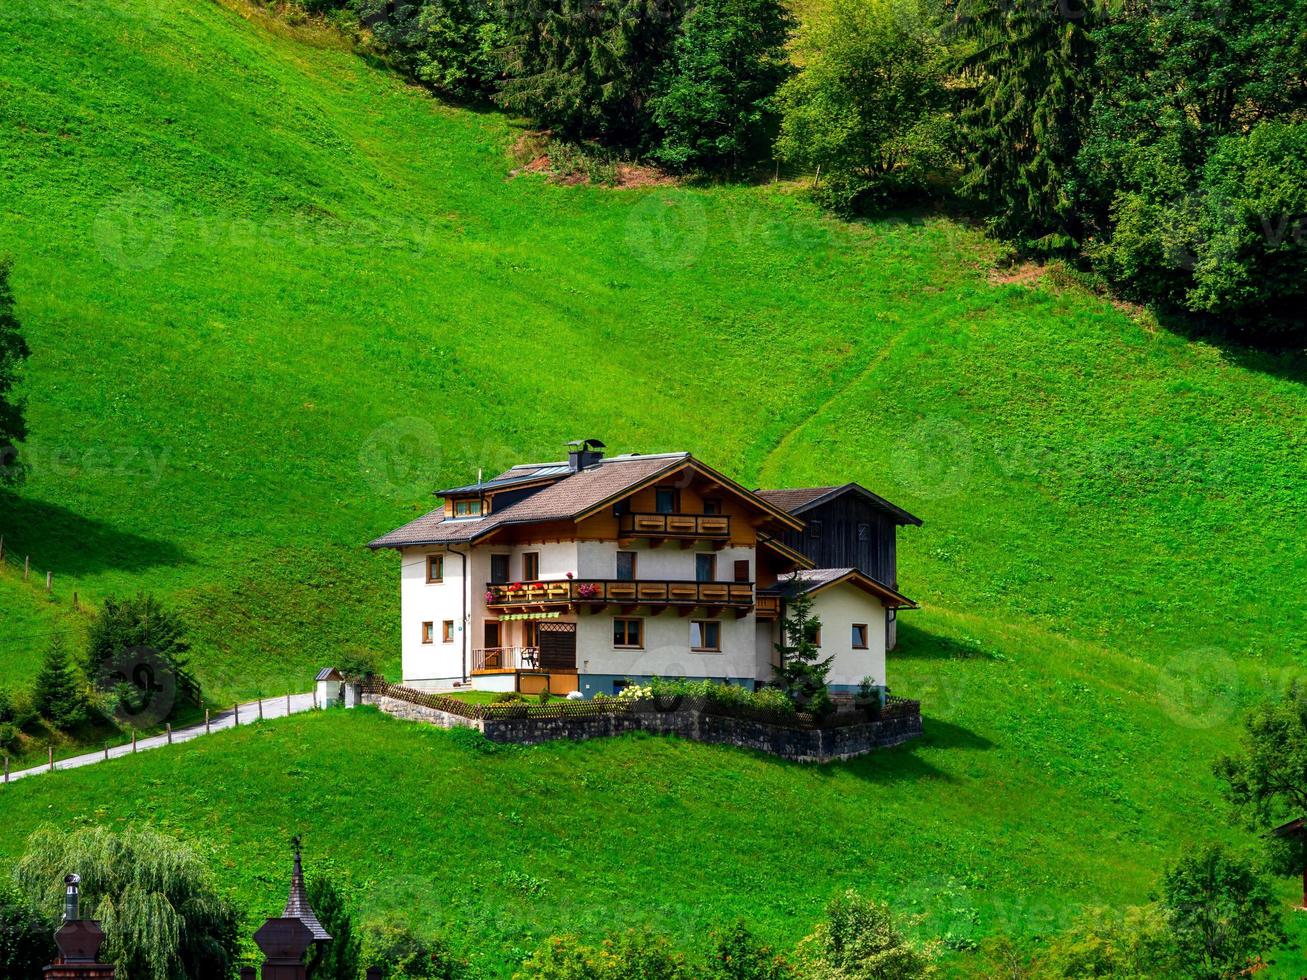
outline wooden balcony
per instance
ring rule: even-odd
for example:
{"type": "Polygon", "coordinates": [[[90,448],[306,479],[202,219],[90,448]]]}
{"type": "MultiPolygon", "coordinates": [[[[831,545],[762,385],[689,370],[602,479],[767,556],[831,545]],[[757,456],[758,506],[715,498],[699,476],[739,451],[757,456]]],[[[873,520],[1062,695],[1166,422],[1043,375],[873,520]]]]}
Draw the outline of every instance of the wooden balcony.
{"type": "Polygon", "coordinates": [[[763,619],[777,619],[780,615],[780,596],[774,595],[758,594],[756,602],[756,615],[763,619]]]}
{"type": "Polygon", "coordinates": [[[678,608],[684,614],[697,607],[731,609],[742,615],[753,607],[755,599],[753,582],[735,582],[663,580],[587,580],[540,581],[508,584],[486,584],[486,606],[493,610],[569,609],[584,608],[597,612],[610,605],[626,608],[645,606],[657,611],[670,607],[678,608]]]}
{"type": "Polygon", "coordinates": [[[634,512],[621,515],[619,522],[619,537],[628,540],[640,538],[649,540],[655,544],[668,540],[680,540],[685,547],[696,541],[710,541],[720,546],[730,540],[730,516],[682,513],[655,513],[634,512]]]}

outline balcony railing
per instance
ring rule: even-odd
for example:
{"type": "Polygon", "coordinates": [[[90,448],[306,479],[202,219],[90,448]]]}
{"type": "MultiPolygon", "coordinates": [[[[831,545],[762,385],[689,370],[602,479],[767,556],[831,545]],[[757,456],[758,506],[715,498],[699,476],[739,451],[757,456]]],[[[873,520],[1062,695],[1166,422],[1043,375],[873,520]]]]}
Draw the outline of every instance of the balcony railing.
{"type": "Polygon", "coordinates": [[[754,605],[754,586],[752,582],[735,582],[664,580],[586,580],[539,581],[507,584],[487,583],[486,602],[488,607],[601,605],[712,606],[746,609],[754,605]]]}
{"type": "Polygon", "coordinates": [[[680,513],[653,513],[634,512],[621,515],[619,526],[619,535],[630,538],[641,537],[660,539],[672,539],[725,541],[730,538],[730,517],[725,515],[715,515],[680,513]]]}
{"type": "Polygon", "coordinates": [[[491,647],[474,649],[472,653],[472,669],[473,673],[530,669],[538,669],[540,662],[539,647],[491,647]]]}

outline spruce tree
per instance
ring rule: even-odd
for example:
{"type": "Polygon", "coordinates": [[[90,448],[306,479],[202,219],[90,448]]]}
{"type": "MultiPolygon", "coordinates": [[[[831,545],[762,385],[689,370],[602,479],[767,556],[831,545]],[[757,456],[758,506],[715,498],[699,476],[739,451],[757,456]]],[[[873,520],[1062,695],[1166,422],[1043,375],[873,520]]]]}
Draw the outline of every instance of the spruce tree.
{"type": "Polygon", "coordinates": [[[819,619],[812,615],[812,598],[806,593],[801,593],[790,601],[782,625],[783,641],[775,646],[780,656],[780,665],[775,672],[775,682],[798,708],[820,716],[830,712],[832,707],[827,686],[827,677],[834,658],[819,659],[820,653],[817,641],[821,625],[819,619]]]}
{"type": "Polygon", "coordinates": [[[22,335],[20,324],[15,312],[15,302],[9,280],[12,264],[12,259],[0,257],[0,485],[16,483],[23,472],[18,461],[17,444],[26,437],[23,401],[11,394],[17,383],[19,366],[30,353],[22,335]]]}
{"type": "Polygon", "coordinates": [[[61,634],[56,633],[52,636],[41,668],[34,682],[33,705],[37,711],[59,729],[66,729],[74,727],[86,719],[86,700],[77,680],[71,672],[66,642],[61,634]]]}
{"type": "Polygon", "coordinates": [[[962,6],[958,24],[966,52],[960,60],[963,81],[971,84],[960,119],[965,169],[961,190],[988,213],[995,233],[1033,252],[1056,252],[1075,246],[1082,234],[1075,207],[1074,163],[1083,139],[1092,98],[1092,47],[1088,31],[1091,14],[1087,0],[970,0],[962,6]]]}

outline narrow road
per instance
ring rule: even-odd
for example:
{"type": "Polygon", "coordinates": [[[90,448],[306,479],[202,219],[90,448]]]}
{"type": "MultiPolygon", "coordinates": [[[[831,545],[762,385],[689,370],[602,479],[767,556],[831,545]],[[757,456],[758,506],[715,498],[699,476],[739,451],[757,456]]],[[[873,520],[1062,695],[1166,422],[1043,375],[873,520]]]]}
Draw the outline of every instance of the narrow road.
{"type": "MultiPolygon", "coordinates": [[[[312,710],[315,704],[314,693],[309,693],[267,698],[262,701],[262,718],[266,720],[312,710]]],[[[257,721],[260,716],[259,701],[240,705],[238,711],[230,709],[210,715],[209,731],[214,732],[235,727],[237,723],[244,725],[257,721]]],[[[61,770],[77,768],[105,761],[105,750],[101,750],[56,761],[54,769],[61,770]]],[[[174,745],[206,735],[206,726],[202,723],[174,730],[171,739],[174,745]]],[[[138,740],[136,747],[137,752],[160,748],[169,745],[168,736],[164,734],[138,740]]],[[[9,774],[9,781],[49,772],[49,763],[9,774]]],[[[130,743],[108,749],[108,758],[118,758],[134,753],[130,743]]]]}

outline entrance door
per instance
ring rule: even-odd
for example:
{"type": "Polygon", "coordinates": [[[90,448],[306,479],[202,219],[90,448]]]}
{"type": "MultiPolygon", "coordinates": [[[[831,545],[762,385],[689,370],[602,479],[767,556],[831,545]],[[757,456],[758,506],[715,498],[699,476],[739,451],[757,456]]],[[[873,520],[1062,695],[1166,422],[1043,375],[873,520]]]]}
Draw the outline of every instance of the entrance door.
{"type": "Polygon", "coordinates": [[[540,667],[545,670],[576,670],[576,623],[541,621],[539,627],[540,667]]]}
{"type": "Polygon", "coordinates": [[[487,669],[502,669],[505,665],[501,649],[501,625],[499,621],[485,621],[484,629],[485,665],[487,669]]]}

